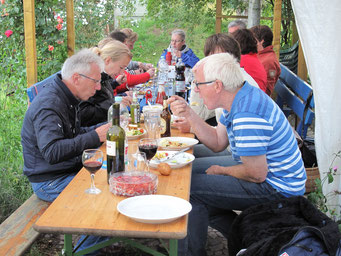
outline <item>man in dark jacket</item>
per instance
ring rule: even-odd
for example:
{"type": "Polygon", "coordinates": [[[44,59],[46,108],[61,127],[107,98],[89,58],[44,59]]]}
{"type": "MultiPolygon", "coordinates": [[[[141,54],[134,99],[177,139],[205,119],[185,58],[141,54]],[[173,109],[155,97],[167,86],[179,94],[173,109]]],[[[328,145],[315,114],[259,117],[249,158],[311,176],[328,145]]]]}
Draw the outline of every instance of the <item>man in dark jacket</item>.
{"type": "Polygon", "coordinates": [[[21,134],[24,160],[24,173],[32,184],[33,190],[40,199],[47,201],[53,201],[72,179],[82,166],[82,153],[85,149],[98,147],[106,140],[107,124],[86,128],[80,127],[80,123],[78,119],[78,105],[81,100],[86,100],[95,94],[96,90],[100,90],[101,71],[103,70],[104,64],[101,58],[97,56],[89,50],[82,50],[65,61],[62,69],[61,74],[56,74],[46,81],[46,87],[39,93],[30,106],[27,111],[24,120],[21,134]]]}

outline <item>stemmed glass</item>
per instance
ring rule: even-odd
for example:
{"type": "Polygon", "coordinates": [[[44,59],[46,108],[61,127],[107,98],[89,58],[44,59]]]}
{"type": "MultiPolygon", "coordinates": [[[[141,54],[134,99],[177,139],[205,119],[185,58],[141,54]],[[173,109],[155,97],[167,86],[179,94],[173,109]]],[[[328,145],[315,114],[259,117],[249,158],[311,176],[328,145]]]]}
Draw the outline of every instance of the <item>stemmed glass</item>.
{"type": "Polygon", "coordinates": [[[89,189],[85,190],[85,193],[92,194],[97,194],[101,193],[101,190],[95,187],[94,179],[95,175],[95,174],[101,167],[103,163],[103,153],[101,150],[97,149],[87,149],[83,151],[82,158],[82,162],[87,171],[89,171],[91,175],[91,186],[89,189]]]}
{"type": "Polygon", "coordinates": [[[144,152],[146,154],[147,164],[147,165],[149,169],[149,164],[151,159],[153,158],[157,151],[158,145],[158,141],[157,139],[149,138],[144,138],[139,141],[138,146],[140,152],[144,152]]]}

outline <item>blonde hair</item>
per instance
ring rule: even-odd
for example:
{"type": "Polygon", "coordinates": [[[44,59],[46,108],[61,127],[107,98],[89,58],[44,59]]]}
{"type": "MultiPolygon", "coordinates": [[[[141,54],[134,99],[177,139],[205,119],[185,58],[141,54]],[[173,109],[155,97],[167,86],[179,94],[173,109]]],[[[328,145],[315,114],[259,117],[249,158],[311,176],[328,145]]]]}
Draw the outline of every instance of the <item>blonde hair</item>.
{"type": "Polygon", "coordinates": [[[136,42],[138,38],[138,34],[131,29],[129,28],[125,28],[121,29],[121,33],[122,31],[127,37],[127,41],[134,42],[136,42]]]}
{"type": "Polygon", "coordinates": [[[130,59],[132,58],[132,54],[129,49],[126,45],[116,40],[110,39],[109,37],[109,40],[105,39],[101,40],[98,45],[98,47],[93,47],[91,50],[99,56],[104,60],[105,60],[109,57],[113,61],[115,62],[121,59],[124,55],[129,57],[130,59]]]}

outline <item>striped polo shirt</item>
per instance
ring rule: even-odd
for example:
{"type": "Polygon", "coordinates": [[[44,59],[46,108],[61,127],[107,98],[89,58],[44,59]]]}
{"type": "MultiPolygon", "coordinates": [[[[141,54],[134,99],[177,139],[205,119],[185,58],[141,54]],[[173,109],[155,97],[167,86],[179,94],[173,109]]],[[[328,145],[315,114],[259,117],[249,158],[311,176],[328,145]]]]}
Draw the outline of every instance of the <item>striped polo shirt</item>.
{"type": "Polygon", "coordinates": [[[249,156],[266,155],[268,167],[268,173],[265,181],[286,197],[299,195],[303,195],[305,191],[306,174],[300,151],[291,127],[284,114],[274,101],[259,89],[252,86],[246,82],[236,95],[231,108],[230,112],[224,110],[219,121],[226,127],[233,157],[240,162],[240,156],[249,156]]]}

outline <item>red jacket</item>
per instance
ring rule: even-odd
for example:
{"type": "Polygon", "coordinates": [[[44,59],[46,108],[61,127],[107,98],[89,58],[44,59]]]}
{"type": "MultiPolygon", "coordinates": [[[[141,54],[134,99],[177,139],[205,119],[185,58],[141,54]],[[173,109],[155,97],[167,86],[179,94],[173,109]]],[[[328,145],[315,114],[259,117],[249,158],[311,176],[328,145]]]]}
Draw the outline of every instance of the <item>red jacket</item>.
{"type": "Polygon", "coordinates": [[[267,75],[267,80],[266,93],[270,96],[279,77],[281,72],[280,65],[276,55],[274,51],[273,52],[273,47],[274,46],[270,45],[258,53],[258,58],[264,67],[266,71],[267,75]]]}
{"type": "Polygon", "coordinates": [[[259,60],[256,53],[251,53],[247,54],[241,55],[240,65],[257,83],[262,91],[266,92],[267,76],[266,72],[263,66],[259,60]]]}
{"type": "Polygon", "coordinates": [[[128,87],[134,87],[135,85],[147,82],[150,78],[150,74],[147,72],[140,74],[130,74],[129,72],[125,71],[125,75],[127,76],[127,82],[121,84],[115,88],[114,93],[115,94],[124,92],[128,90],[127,86],[128,84],[128,87]]]}

